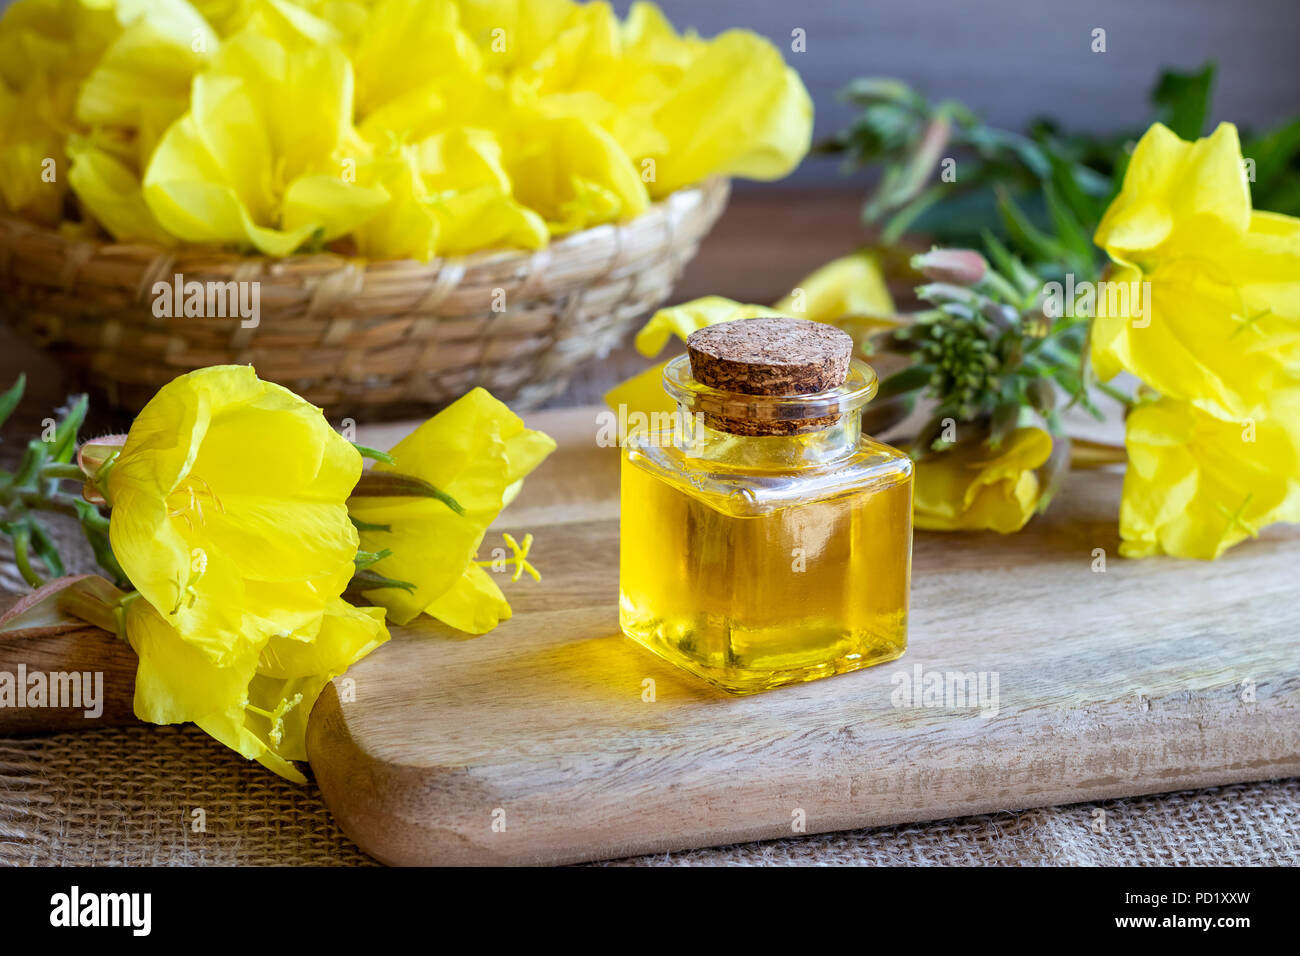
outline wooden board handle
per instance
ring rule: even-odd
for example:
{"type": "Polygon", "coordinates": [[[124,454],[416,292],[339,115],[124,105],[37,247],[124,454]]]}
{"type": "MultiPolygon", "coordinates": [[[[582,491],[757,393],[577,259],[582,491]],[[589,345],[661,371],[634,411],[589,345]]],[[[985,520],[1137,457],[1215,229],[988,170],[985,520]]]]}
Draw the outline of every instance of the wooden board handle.
{"type": "Polygon", "coordinates": [[[52,599],[67,582],[67,578],[20,598],[0,618],[0,736],[67,731],[137,723],[132,709],[137,657],[131,648],[112,634],[60,612],[52,599]]]}

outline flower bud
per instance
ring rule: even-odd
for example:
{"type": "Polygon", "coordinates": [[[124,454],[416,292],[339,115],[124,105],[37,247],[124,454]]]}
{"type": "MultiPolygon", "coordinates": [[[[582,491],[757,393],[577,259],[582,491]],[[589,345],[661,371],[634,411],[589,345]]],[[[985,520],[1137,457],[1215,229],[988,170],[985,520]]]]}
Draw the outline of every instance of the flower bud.
{"type": "Polygon", "coordinates": [[[969,286],[977,284],[984,278],[988,268],[987,263],[982,255],[973,250],[936,248],[927,253],[914,256],[911,261],[912,267],[933,281],[969,286]]]}

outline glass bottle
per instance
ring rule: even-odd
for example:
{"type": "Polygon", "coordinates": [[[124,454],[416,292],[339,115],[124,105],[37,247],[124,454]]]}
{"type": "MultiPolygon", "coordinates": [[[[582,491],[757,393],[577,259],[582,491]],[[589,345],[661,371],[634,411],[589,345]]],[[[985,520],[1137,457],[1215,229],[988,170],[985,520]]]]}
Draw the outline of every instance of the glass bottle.
{"type": "Polygon", "coordinates": [[[852,339],[834,327],[804,320],[763,318],[729,322],[699,330],[688,339],[688,354],[668,363],[663,381],[679,410],[659,427],[633,433],[624,444],[621,497],[620,625],[625,634],[666,660],[733,694],[745,694],[855,670],[898,658],[905,651],[912,540],[912,463],[906,455],[861,433],[861,410],[876,392],[876,373],[864,363],[851,359],[852,339]]]}

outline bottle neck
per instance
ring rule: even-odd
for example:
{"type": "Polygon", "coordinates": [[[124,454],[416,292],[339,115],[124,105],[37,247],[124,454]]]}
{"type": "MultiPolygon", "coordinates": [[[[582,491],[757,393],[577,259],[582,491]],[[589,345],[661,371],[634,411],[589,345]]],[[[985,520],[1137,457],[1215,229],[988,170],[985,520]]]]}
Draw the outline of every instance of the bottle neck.
{"type": "Polygon", "coordinates": [[[740,435],[708,426],[702,413],[693,414],[685,404],[678,404],[678,446],[686,457],[733,466],[762,470],[776,470],[829,464],[853,454],[859,446],[861,438],[861,409],[857,408],[843,410],[829,425],[792,435],[740,435]]]}

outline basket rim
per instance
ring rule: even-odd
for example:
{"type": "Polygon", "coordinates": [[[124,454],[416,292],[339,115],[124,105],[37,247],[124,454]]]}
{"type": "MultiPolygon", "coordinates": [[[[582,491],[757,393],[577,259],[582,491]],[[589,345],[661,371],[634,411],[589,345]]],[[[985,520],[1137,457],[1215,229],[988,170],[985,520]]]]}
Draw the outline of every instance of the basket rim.
{"type": "Polygon", "coordinates": [[[374,259],[327,250],[279,257],[231,252],[218,246],[184,245],[170,247],[150,242],[125,242],[114,239],[68,236],[57,228],[37,224],[9,212],[0,212],[0,260],[12,257],[15,246],[25,241],[45,242],[57,248],[78,250],[77,257],[83,261],[99,257],[123,260],[165,261],[179,272],[209,273],[235,269],[268,272],[332,270],[344,267],[379,272],[411,274],[444,274],[451,270],[466,276],[479,270],[513,265],[526,274],[538,274],[563,253],[606,246],[608,237],[617,237],[656,227],[668,216],[675,222],[692,209],[724,201],[730,190],[730,177],[713,176],[698,183],[681,188],[651,203],[642,214],[627,220],[604,223],[559,236],[540,249],[485,249],[462,255],[436,256],[426,261],[408,258],[374,259]],[[191,262],[189,271],[180,267],[191,262]]]}

